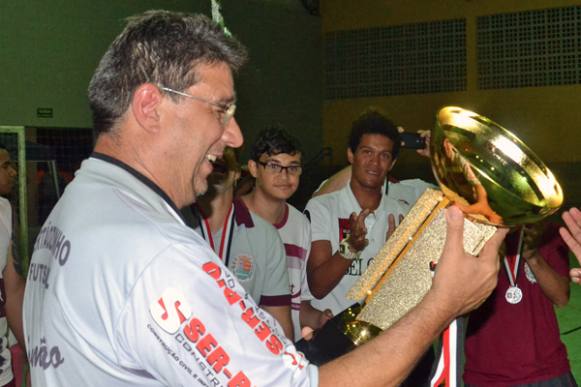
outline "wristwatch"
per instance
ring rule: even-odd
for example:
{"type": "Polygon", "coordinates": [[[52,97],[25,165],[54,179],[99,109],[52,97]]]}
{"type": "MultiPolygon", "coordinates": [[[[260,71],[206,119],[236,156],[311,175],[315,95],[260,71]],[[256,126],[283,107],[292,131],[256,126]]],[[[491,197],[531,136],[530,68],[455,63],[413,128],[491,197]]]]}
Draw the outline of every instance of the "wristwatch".
{"type": "Polygon", "coordinates": [[[358,252],[353,252],[350,247],[351,247],[349,243],[348,238],[344,238],[340,241],[339,246],[339,252],[342,257],[348,260],[352,260],[356,259],[360,257],[361,252],[357,251],[358,252]]]}

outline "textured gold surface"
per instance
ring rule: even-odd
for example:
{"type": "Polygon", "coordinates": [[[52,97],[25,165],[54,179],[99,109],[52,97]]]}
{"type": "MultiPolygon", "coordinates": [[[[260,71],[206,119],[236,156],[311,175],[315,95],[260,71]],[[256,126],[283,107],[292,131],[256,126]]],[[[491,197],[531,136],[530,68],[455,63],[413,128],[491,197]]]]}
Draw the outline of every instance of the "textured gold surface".
{"type": "MultiPolygon", "coordinates": [[[[415,241],[409,245],[409,250],[397,259],[397,264],[388,269],[387,277],[381,284],[368,298],[365,306],[356,319],[365,321],[384,329],[389,327],[420,301],[431,286],[432,276],[430,269],[430,262],[437,262],[442,252],[446,234],[445,211],[436,208],[434,220],[421,230],[415,241]]],[[[467,252],[474,255],[478,253],[486,241],[494,234],[496,227],[465,220],[464,241],[464,247],[467,252]]],[[[385,264],[376,264],[371,265],[364,275],[365,281],[382,276],[385,272],[385,264]],[[380,273],[370,273],[376,270],[380,273]]],[[[423,216],[425,211],[434,203],[425,204],[423,195],[406,219],[414,215],[414,210],[419,207],[418,212],[423,216]]],[[[360,294],[364,287],[370,289],[369,282],[364,285],[357,283],[350,294],[360,294]]],[[[380,252],[387,253],[387,261],[393,261],[392,252],[384,247],[380,252]]],[[[395,232],[386,245],[400,245],[395,241],[391,242],[396,236],[395,232]]],[[[375,260],[382,263],[383,257],[377,256],[375,260]]],[[[408,235],[409,229],[402,233],[408,235]]],[[[410,240],[407,236],[405,244],[410,240]]]]}
{"type": "Polygon", "coordinates": [[[392,235],[377,254],[367,270],[363,274],[350,290],[346,297],[351,300],[357,302],[368,296],[371,291],[393,263],[394,261],[407,246],[424,222],[430,215],[434,209],[443,199],[443,195],[441,191],[431,189],[427,189],[400,224],[396,229],[392,235]]]}

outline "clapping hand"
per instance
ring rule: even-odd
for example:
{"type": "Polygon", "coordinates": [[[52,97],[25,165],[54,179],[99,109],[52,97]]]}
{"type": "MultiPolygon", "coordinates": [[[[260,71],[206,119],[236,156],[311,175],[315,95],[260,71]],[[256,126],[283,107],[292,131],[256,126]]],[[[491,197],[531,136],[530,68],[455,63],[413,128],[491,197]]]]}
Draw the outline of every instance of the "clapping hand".
{"type": "MultiPolygon", "coordinates": [[[[581,211],[577,208],[573,207],[567,211],[563,212],[562,217],[565,223],[566,227],[561,227],[559,231],[561,236],[578,260],[581,265],[581,211]]],[[[576,283],[581,284],[581,268],[573,268],[570,272],[571,280],[576,283]]]]}

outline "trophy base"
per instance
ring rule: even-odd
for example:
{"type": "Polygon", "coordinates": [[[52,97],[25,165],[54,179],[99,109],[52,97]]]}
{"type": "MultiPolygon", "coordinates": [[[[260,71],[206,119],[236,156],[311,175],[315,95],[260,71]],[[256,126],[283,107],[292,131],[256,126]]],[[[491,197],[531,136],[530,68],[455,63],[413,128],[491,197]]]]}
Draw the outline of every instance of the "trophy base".
{"type": "MultiPolygon", "coordinates": [[[[343,324],[341,319],[334,318],[326,323],[324,327],[317,331],[311,340],[302,339],[295,343],[297,350],[301,351],[310,362],[316,366],[320,366],[337,358],[349,352],[357,347],[343,332],[343,324]]],[[[420,360],[416,366],[400,386],[401,387],[420,387],[429,386],[433,367],[435,363],[435,356],[433,348],[431,346],[420,360]]],[[[389,362],[388,358],[385,362],[389,362]]]]}
{"type": "MultiPolygon", "coordinates": [[[[303,353],[312,364],[320,366],[341,356],[379,335],[382,331],[371,324],[356,320],[356,316],[361,312],[362,305],[354,304],[331,319],[320,329],[316,331],[312,339],[308,340],[302,339],[295,343],[296,348],[303,353]]],[[[405,387],[418,387],[429,386],[433,366],[435,362],[435,355],[431,346],[401,385],[405,387]]]]}
{"type": "Polygon", "coordinates": [[[379,328],[374,327],[367,323],[363,323],[359,324],[355,319],[358,313],[360,313],[362,306],[356,303],[338,314],[331,319],[320,329],[314,332],[313,337],[309,340],[302,339],[295,344],[300,351],[304,353],[306,358],[312,363],[319,366],[340,356],[350,351],[364,341],[358,340],[361,336],[372,336],[368,332],[372,331],[374,336],[380,332],[379,328]]]}

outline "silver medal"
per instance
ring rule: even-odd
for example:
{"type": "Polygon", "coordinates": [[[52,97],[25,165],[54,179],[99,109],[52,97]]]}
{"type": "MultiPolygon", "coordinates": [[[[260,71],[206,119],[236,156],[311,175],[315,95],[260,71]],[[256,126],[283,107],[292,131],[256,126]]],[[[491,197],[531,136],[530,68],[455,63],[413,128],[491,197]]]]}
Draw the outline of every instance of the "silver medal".
{"type": "Polygon", "coordinates": [[[522,300],[523,294],[521,290],[521,289],[516,286],[510,286],[507,290],[505,294],[505,298],[508,303],[513,304],[517,304],[522,300]]]}
{"type": "Polygon", "coordinates": [[[525,261],[524,266],[525,275],[528,281],[534,284],[535,283],[537,282],[536,278],[529,265],[528,265],[525,261]]]}

